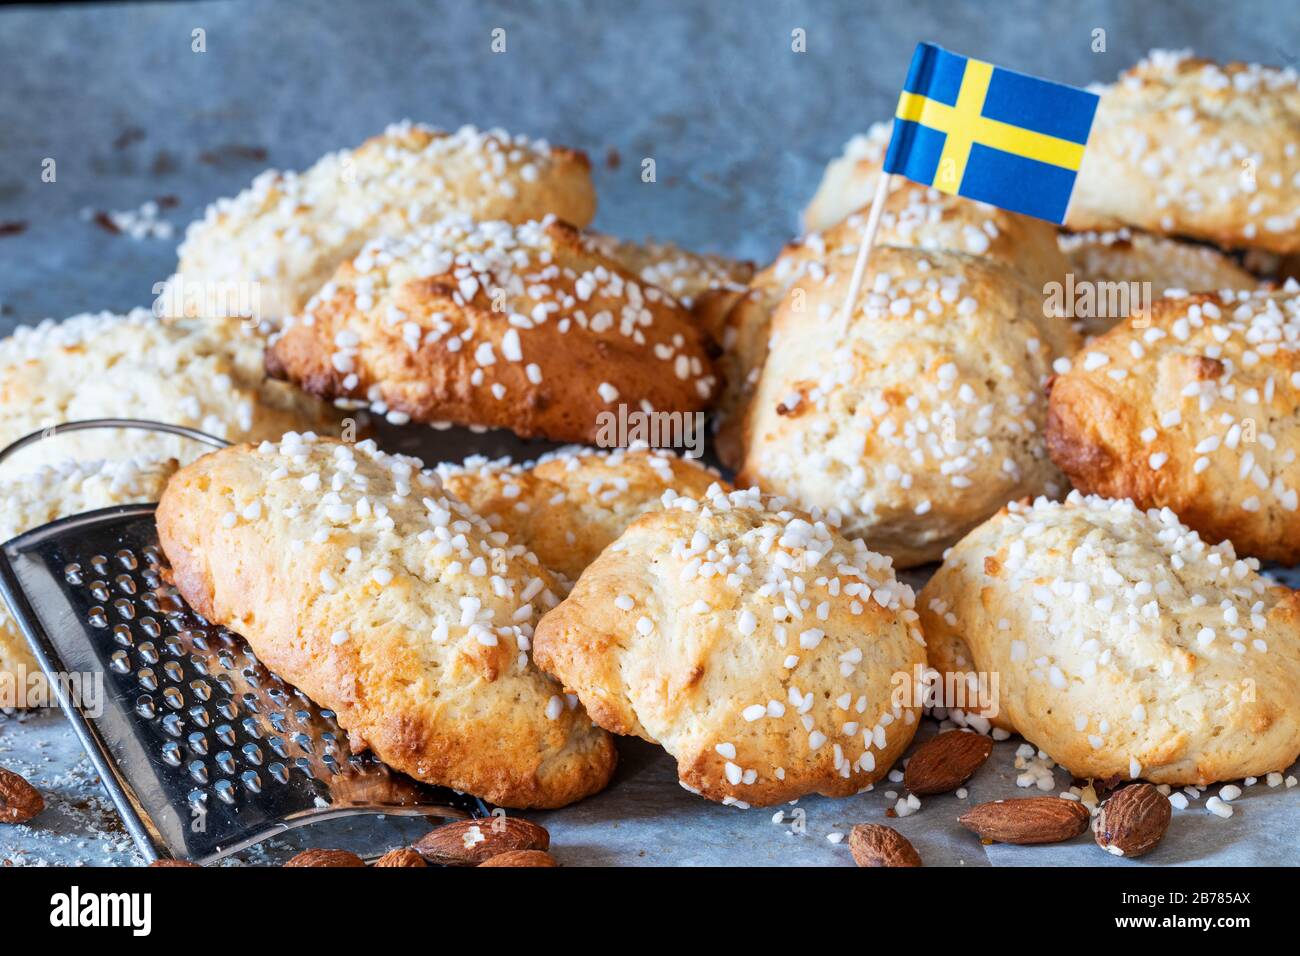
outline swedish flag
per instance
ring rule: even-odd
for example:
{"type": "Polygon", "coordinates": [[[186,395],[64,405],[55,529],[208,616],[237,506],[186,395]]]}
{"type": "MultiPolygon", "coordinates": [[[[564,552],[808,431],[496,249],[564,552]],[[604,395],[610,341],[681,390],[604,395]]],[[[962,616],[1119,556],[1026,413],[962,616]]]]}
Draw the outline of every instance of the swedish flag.
{"type": "Polygon", "coordinates": [[[1099,98],[1087,91],[1022,74],[950,52],[932,44],[922,43],[917,46],[898,105],[892,137],[884,163],[885,170],[944,191],[1058,223],[1063,223],[1099,98]]]}

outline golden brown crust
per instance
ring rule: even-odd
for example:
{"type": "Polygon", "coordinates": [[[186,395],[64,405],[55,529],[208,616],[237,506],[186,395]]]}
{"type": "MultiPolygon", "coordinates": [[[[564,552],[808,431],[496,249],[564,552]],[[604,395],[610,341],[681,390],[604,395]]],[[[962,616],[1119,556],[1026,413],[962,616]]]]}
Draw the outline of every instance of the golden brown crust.
{"type": "Polygon", "coordinates": [[[1124,321],[1078,354],[1052,383],[1046,437],[1052,458],[1082,492],[1134,500],[1140,507],[1168,507],[1210,541],[1231,540],[1240,552],[1287,563],[1300,562],[1300,460],[1300,292],[1279,293],[1206,293],[1156,302],[1149,320],[1124,321]]]}
{"type": "Polygon", "coordinates": [[[640,518],[584,572],[568,598],[539,623],[536,646],[537,663],[576,692],[594,721],[607,729],[659,743],[676,758],[684,787],[723,804],[769,805],[815,792],[831,796],[849,796],[882,777],[910,742],[919,716],[919,698],[897,692],[912,688],[925,655],[909,588],[897,582],[887,560],[778,499],[764,499],[755,491],[740,491],[700,500],[685,498],[640,518]]]}
{"type": "Polygon", "coordinates": [[[1209,240],[1227,248],[1258,248],[1282,253],[1300,251],[1300,204],[1294,188],[1300,169],[1300,80],[1295,71],[1240,63],[1217,64],[1182,53],[1155,51],[1102,93],[1067,218],[1070,229],[1109,229],[1129,225],[1152,232],[1209,240]]]}
{"type": "Polygon", "coordinates": [[[305,317],[289,324],[267,351],[267,369],[314,394],[361,403],[404,420],[508,428],[522,436],[595,443],[603,414],[614,414],[620,403],[637,410],[696,412],[709,406],[717,387],[706,338],[674,298],[629,276],[617,263],[597,253],[574,227],[549,219],[516,227],[501,222],[483,223],[456,216],[397,238],[373,241],[310,302],[305,317]]]}
{"type": "Polygon", "coordinates": [[[439,465],[437,472],[446,490],[483,517],[494,529],[504,531],[512,542],[530,549],[543,565],[573,581],[639,516],[662,505],[665,494],[701,497],[714,485],[728,492],[732,487],[713,470],[664,450],[596,452],[589,449],[569,448],[547,455],[534,464],[514,465],[508,462],[467,461],[464,465],[439,465]]]}
{"type": "Polygon", "coordinates": [[[1209,547],[1169,511],[1141,511],[1130,503],[1072,494],[1066,502],[1013,503],[954,546],[917,600],[932,666],[949,675],[944,686],[974,687],[979,679],[994,701],[968,697],[967,705],[994,703],[993,725],[1018,732],[1077,777],[1139,779],[1174,785],[1200,785],[1287,769],[1300,753],[1300,715],[1293,705],[1300,674],[1300,594],[1265,580],[1254,560],[1238,560],[1229,545],[1209,547]]]}
{"type": "Polygon", "coordinates": [[[436,478],[418,470],[418,461],[380,454],[369,441],[352,446],[289,435],[280,445],[236,446],[200,459],[171,478],[157,511],[159,537],[179,591],[200,615],[244,635],[261,661],[324,707],[331,708],[356,745],[368,747],[391,766],[420,780],[469,792],[504,806],[555,808],[601,790],[614,770],[612,741],[532,665],[528,652],[533,624],[555,599],[550,576],[523,548],[496,544],[488,527],[462,504],[444,496],[436,478]]]}
{"type": "Polygon", "coordinates": [[[721,353],[721,345],[725,339],[728,316],[732,310],[745,295],[748,287],[739,289],[721,288],[707,290],[697,298],[691,308],[692,315],[702,330],[706,333],[721,353]]]}

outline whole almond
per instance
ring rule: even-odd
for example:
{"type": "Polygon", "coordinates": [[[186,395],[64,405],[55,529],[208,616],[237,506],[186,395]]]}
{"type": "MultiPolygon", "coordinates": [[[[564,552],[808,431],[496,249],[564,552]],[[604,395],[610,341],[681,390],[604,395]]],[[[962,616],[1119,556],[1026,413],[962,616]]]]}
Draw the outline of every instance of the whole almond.
{"type": "Polygon", "coordinates": [[[0,823],[19,824],[28,822],[45,808],[42,796],[28,781],[18,774],[0,767],[0,823]]]}
{"type": "Polygon", "coordinates": [[[496,855],[479,864],[478,867],[558,867],[558,863],[548,852],[537,850],[514,850],[496,855]]]}
{"type": "Polygon", "coordinates": [[[1161,840],[1169,824],[1172,812],[1169,800],[1154,785],[1142,783],[1121,788],[1103,804],[1100,814],[1096,818],[1093,826],[1096,843],[1108,852],[1127,857],[1137,857],[1151,851],[1161,840]]]}
{"type": "Polygon", "coordinates": [[[373,866],[388,868],[416,868],[427,867],[425,860],[417,851],[410,847],[400,847],[389,851],[374,862],[373,866]]]}
{"type": "Polygon", "coordinates": [[[158,859],[149,864],[150,868],[200,868],[199,865],[189,861],[174,859],[158,859]]]}
{"type": "Polygon", "coordinates": [[[1088,828],[1091,813],[1081,803],[1056,797],[1034,797],[978,804],[959,818],[960,823],[980,836],[983,841],[1026,845],[1062,842],[1078,835],[1088,828]]]}
{"type": "Polygon", "coordinates": [[[357,855],[349,851],[338,849],[310,849],[302,852],[283,864],[286,867],[365,867],[364,861],[357,855]]]}
{"type": "Polygon", "coordinates": [[[984,764],[992,752],[993,742],[990,737],[964,731],[957,730],[942,733],[928,740],[917,749],[905,768],[904,784],[913,794],[920,796],[944,793],[954,790],[963,784],[984,764]]]}
{"type": "Polygon", "coordinates": [[[852,827],[849,837],[849,846],[853,859],[859,867],[921,867],[923,862],[912,844],[901,834],[889,827],[877,824],[859,824],[852,827]]]}
{"type": "Polygon", "coordinates": [[[546,850],[549,846],[549,835],[545,829],[522,818],[494,816],[494,817],[454,822],[431,831],[414,844],[414,848],[428,862],[441,865],[464,866],[477,865],[490,858],[512,850],[546,850]]]}

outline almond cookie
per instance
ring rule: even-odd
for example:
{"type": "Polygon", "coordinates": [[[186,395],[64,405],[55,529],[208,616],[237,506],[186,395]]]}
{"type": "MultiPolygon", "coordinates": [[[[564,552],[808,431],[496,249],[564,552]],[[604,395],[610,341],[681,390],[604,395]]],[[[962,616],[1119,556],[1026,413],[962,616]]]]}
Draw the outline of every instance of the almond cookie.
{"type": "Polygon", "coordinates": [[[217,201],[188,230],[179,251],[180,263],[161,298],[169,315],[250,316],[274,322],[297,313],[341,265],[376,236],[399,233],[458,211],[485,220],[529,221],[551,213],[583,227],[591,220],[597,203],[585,154],[497,129],[482,131],[467,125],[452,134],[405,121],[392,126],[355,149],[329,153],[304,173],[266,171],[238,196],[217,201]]]}
{"type": "MultiPolygon", "coordinates": [[[[878,244],[916,247],[929,250],[960,252],[994,259],[1022,275],[1035,289],[1064,277],[1068,265],[1054,243],[1056,230],[1047,222],[959,196],[950,195],[897,176],[891,182],[877,237],[878,244]]],[[[820,188],[805,213],[806,233],[825,233],[831,246],[851,244],[854,257],[869,213],[892,127],[890,123],[876,123],[865,136],[854,137],[845,148],[845,155],[829,164],[820,188]],[[832,233],[844,236],[839,241],[830,238],[832,233]]]]}
{"type": "Polygon", "coordinates": [[[1300,595],[1261,576],[1255,559],[1238,559],[1230,544],[1208,545],[1167,509],[1144,511],[1128,503],[1072,493],[1065,502],[1012,503],[957,544],[919,596],[918,604],[928,643],[962,648],[977,673],[997,677],[994,724],[1019,733],[1079,778],[1145,779],[1154,783],[1203,785],[1286,769],[1300,754],[1300,712],[1294,707],[1300,676],[1300,595]]]}
{"type": "Polygon", "coordinates": [[[314,394],[367,405],[398,423],[408,421],[508,428],[521,436],[596,443],[601,414],[625,405],[632,409],[689,413],[706,409],[718,388],[705,336],[677,301],[654,286],[645,285],[599,252],[573,227],[550,218],[517,226],[453,216],[405,235],[372,241],[309,303],[305,316],[289,321],[267,350],[267,368],[314,394]]]}
{"type": "Polygon", "coordinates": [[[888,560],[836,531],[827,521],[750,490],[681,499],[636,521],[584,571],[570,595],[539,624],[535,655],[539,665],[572,688],[599,726],[660,744],[677,760],[680,781],[688,790],[730,805],[770,805],[811,793],[847,797],[881,778],[910,742],[919,716],[919,697],[912,693],[926,657],[910,588],[896,581],[888,560]]]}
{"type": "MultiPolygon", "coordinates": [[[[772,313],[786,296],[802,297],[831,273],[852,274],[867,213],[861,209],[824,231],[787,245],[775,262],[755,277],[748,292],[732,305],[719,331],[713,333],[725,350],[721,362],[727,384],[720,407],[724,425],[719,436],[719,452],[725,463],[739,468],[742,413],[750,398],[766,358],[772,313]]],[[[881,222],[876,244],[957,253],[992,260],[1019,276],[1033,290],[1045,290],[1049,283],[1062,282],[1069,267],[1057,247],[1054,228],[1044,222],[901,180],[891,190],[881,222]]]]}
{"type": "Polygon", "coordinates": [[[860,297],[847,334],[841,332],[840,311],[852,265],[831,272],[809,289],[802,304],[788,296],[774,314],[769,354],[744,423],[745,458],[736,483],[751,484],[842,516],[844,534],[860,536],[903,568],[938,559],[944,550],[1008,501],[1027,495],[1064,493],[1064,483],[1048,456],[1042,433],[1048,407],[1044,392],[1055,357],[1071,353],[1078,341],[1064,319],[1044,315],[1039,295],[1014,275],[988,260],[957,254],[879,246],[872,254],[871,281],[860,297]]]}
{"type": "Polygon", "coordinates": [[[1078,309],[1073,299],[1066,303],[1068,316],[1074,320],[1076,329],[1087,337],[1102,334],[1131,313],[1137,313],[1168,292],[1185,293],[1190,291],[1251,290],[1259,287],[1260,280],[1237,264],[1233,259],[1212,247],[1121,229],[1113,232],[1061,234],[1058,240],[1060,248],[1068,259],[1073,280],[1080,290],[1086,283],[1093,298],[1091,307],[1078,309]],[[1120,284],[1126,284],[1118,300],[1113,292],[1120,284]]]}
{"type": "MultiPolygon", "coordinates": [[[[157,501],[169,476],[178,468],[175,460],[142,457],[107,461],[66,461],[34,467],[32,471],[17,476],[8,472],[0,476],[0,499],[6,503],[0,514],[0,542],[4,542],[56,519],[114,505],[157,501]]],[[[28,695],[41,694],[40,704],[54,705],[54,699],[45,695],[45,680],[4,600],[0,600],[0,708],[35,704],[28,695]]]]}
{"type": "MultiPolygon", "coordinates": [[[[231,441],[271,439],[290,429],[338,432],[340,418],[329,406],[285,384],[267,379],[263,367],[263,341],[236,321],[158,320],[148,310],[138,309],[125,315],[89,314],[17,329],[0,343],[0,447],[30,432],[75,420],[114,417],[148,419],[192,427],[231,441]]],[[[17,474],[43,463],[50,464],[69,459],[120,459],[141,455],[189,461],[207,448],[189,439],[131,430],[88,430],[49,438],[19,452],[0,467],[0,473],[17,474]]]]}
{"type": "Polygon", "coordinates": [[[511,807],[560,807],[597,791],[607,784],[616,760],[612,742],[529,658],[536,620],[556,600],[550,574],[521,546],[513,546],[465,506],[444,494],[439,481],[415,459],[383,454],[369,440],[352,445],[290,433],[278,444],[240,445],[204,456],[172,477],[157,510],[159,537],[179,591],[199,614],[244,636],[267,667],[334,712],[354,742],[403,773],[511,807]]]}
{"type": "Polygon", "coordinates": [[[753,262],[736,260],[717,254],[694,253],[670,243],[651,240],[641,243],[589,232],[588,239],[596,250],[617,261],[627,270],[642,280],[670,293],[688,309],[693,309],[699,298],[709,291],[743,291],[755,273],[753,262]]]}
{"type": "Polygon", "coordinates": [[[572,581],[639,516],[681,496],[701,497],[712,489],[731,490],[714,470],[665,450],[634,449],[608,452],[574,447],[547,454],[534,463],[515,465],[507,459],[491,462],[481,458],[468,459],[463,465],[442,464],[435,469],[446,490],[484,518],[493,529],[506,532],[511,542],[532,550],[543,565],[572,581]]]}
{"type": "Polygon", "coordinates": [[[1148,321],[1126,320],[1059,367],[1051,391],[1046,441],[1055,462],[1081,492],[1131,499],[1142,507],[1167,507],[1210,541],[1231,539],[1239,552],[1286,563],[1300,562],[1300,461],[1300,286],[1291,282],[1279,293],[1209,293],[1157,300],[1148,321]]]}
{"type": "Polygon", "coordinates": [[[1300,76],[1293,68],[1279,69],[1244,63],[1216,64],[1183,52],[1155,51],[1103,91],[1068,213],[1066,225],[1075,230],[1111,229],[1126,225],[1152,232],[1209,240],[1227,248],[1257,248],[1279,253],[1300,252],[1300,151],[1300,76]]]}

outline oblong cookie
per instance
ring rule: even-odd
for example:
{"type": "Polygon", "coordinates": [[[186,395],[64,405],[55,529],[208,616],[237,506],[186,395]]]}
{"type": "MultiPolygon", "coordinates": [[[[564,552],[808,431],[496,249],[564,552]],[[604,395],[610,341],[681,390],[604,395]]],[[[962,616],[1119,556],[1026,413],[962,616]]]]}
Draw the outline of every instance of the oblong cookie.
{"type": "Polygon", "coordinates": [[[203,218],[190,225],[179,249],[179,264],[162,297],[169,315],[242,316],[252,312],[274,325],[286,316],[297,314],[343,262],[357,254],[365,243],[379,235],[395,234],[459,211],[481,219],[524,222],[552,214],[584,227],[593,217],[596,203],[588,159],[583,153],[501,130],[480,130],[468,125],[450,133],[407,121],[393,125],[355,149],[328,153],[304,173],[267,170],[239,195],[209,205],[203,218]]]}
{"type": "Polygon", "coordinates": [[[571,226],[549,218],[519,226],[454,216],[398,237],[375,240],[347,264],[268,348],[267,368],[314,394],[368,405],[396,420],[508,428],[521,436],[596,443],[602,413],[615,414],[620,404],[634,410],[690,413],[706,409],[718,388],[705,337],[675,298],[630,276],[571,226]]]}
{"type": "Polygon", "coordinates": [[[265,665],[333,712],[358,746],[368,747],[387,764],[420,780],[468,792],[507,807],[563,806],[604,788],[615,766],[613,743],[554,682],[534,667],[529,654],[535,622],[555,600],[550,575],[521,546],[510,546],[467,507],[444,494],[437,479],[414,459],[383,454],[369,440],[355,445],[289,434],[279,444],[239,445],[205,456],[172,476],[157,511],[159,537],[179,591],[199,614],[244,636],[265,665]]]}
{"type": "MultiPolygon", "coordinates": [[[[76,420],[112,417],[155,420],[195,428],[231,441],[257,441],[278,437],[289,429],[338,433],[340,415],[324,403],[264,374],[262,338],[233,320],[214,321],[157,319],[149,310],[136,309],[124,315],[105,313],[78,315],[59,322],[48,320],[32,327],[22,326],[0,341],[0,448],[27,433],[76,420]]],[[[0,466],[0,473],[17,474],[41,464],[56,464],[68,459],[94,460],[121,459],[141,455],[190,461],[207,448],[193,440],[142,431],[114,429],[73,432],[49,438],[23,450],[0,466]]]]}
{"type": "Polygon", "coordinates": [[[598,725],[658,743],[676,759],[682,785],[712,800],[745,805],[769,805],[815,792],[838,797],[858,792],[885,774],[915,733],[920,699],[910,694],[925,658],[911,589],[895,580],[888,560],[847,539],[823,521],[752,490],[686,498],[640,518],[583,573],[568,598],[541,619],[535,653],[539,665],[573,689],[598,725]]]}
{"type": "Polygon", "coordinates": [[[1138,778],[1172,785],[1203,784],[1284,770],[1300,755],[1300,714],[1295,705],[1300,678],[1300,594],[1259,576],[1257,561],[1237,558],[1230,545],[1209,546],[1167,510],[1143,511],[1126,501],[1115,501],[1072,493],[1065,502],[1012,503],[953,547],[917,600],[928,644],[958,648],[997,695],[995,724],[1020,733],[1079,778],[1138,778]]]}
{"type": "Polygon", "coordinates": [[[1123,322],[1059,367],[1051,388],[1047,441],[1053,459],[1080,491],[1133,500],[1141,507],[1168,507],[1209,540],[1231,539],[1239,552],[1287,563],[1300,561],[1300,298],[1300,287],[1291,281],[1281,293],[1209,293],[1157,300],[1150,316],[1123,322]]]}
{"type": "Polygon", "coordinates": [[[443,464],[435,469],[446,491],[483,517],[492,528],[506,533],[512,543],[525,546],[548,568],[572,581],[639,516],[681,496],[703,497],[713,486],[728,492],[732,487],[711,469],[665,450],[646,449],[599,451],[575,446],[542,456],[537,462],[520,464],[505,461],[467,460],[463,465],[443,464]]]}
{"type": "Polygon", "coordinates": [[[1227,248],[1257,248],[1279,253],[1300,252],[1300,199],[1295,191],[1300,173],[1300,75],[1292,68],[1280,69],[1236,62],[1222,65],[1181,52],[1155,51],[1103,90],[1065,223],[1074,230],[1107,229],[1128,225],[1151,232],[1205,239],[1227,248]]]}

